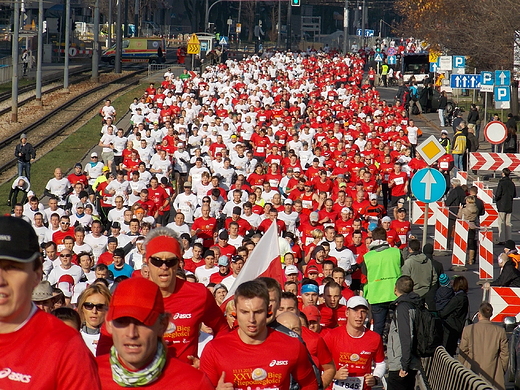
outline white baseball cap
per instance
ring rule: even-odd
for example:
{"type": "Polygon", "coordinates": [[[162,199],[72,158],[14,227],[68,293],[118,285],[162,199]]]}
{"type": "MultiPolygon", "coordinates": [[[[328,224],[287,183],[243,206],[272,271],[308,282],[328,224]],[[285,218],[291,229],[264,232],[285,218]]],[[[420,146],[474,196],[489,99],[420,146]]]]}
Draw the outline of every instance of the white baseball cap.
{"type": "Polygon", "coordinates": [[[352,296],[347,302],[347,307],[353,309],[359,306],[363,306],[367,308],[369,308],[369,305],[366,299],[360,296],[352,296]]]}

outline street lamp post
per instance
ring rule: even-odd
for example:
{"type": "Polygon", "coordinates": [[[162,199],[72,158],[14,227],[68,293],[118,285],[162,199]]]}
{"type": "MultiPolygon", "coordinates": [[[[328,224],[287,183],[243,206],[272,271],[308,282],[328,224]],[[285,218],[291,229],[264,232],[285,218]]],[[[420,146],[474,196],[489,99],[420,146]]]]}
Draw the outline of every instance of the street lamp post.
{"type": "Polygon", "coordinates": [[[69,84],[69,58],[70,36],[70,0],[66,0],[65,25],[65,34],[64,57],[64,84],[63,86],[64,92],[68,92],[69,84]]]}
{"type": "Polygon", "coordinates": [[[99,0],[95,0],[94,17],[94,31],[93,42],[92,65],[92,75],[91,77],[94,82],[99,82],[99,25],[100,15],[99,4],[99,0]]]}
{"type": "Polygon", "coordinates": [[[205,30],[207,30],[209,22],[209,14],[212,8],[217,4],[223,1],[224,0],[217,0],[212,4],[209,7],[208,5],[208,1],[210,0],[206,0],[206,6],[205,17],[205,21],[204,25],[205,30]]]}
{"type": "Polygon", "coordinates": [[[42,99],[41,101],[42,93],[42,73],[43,39],[43,14],[44,10],[43,5],[43,0],[39,0],[38,23],[38,35],[37,58],[36,81],[36,89],[35,96],[37,104],[42,105],[42,99]]]}

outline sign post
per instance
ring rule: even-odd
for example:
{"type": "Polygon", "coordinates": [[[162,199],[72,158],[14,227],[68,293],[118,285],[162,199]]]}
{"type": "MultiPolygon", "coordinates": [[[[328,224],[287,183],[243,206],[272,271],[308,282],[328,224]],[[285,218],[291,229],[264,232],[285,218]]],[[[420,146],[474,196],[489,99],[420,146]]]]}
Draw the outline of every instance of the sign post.
{"type": "MultiPolygon", "coordinates": [[[[427,216],[429,211],[429,204],[437,201],[441,199],[445,192],[446,186],[446,181],[441,172],[436,169],[429,167],[420,170],[414,174],[411,183],[411,189],[414,196],[420,201],[425,203],[425,216],[427,216]]],[[[428,165],[431,165],[444,155],[446,151],[436,138],[432,135],[417,147],[417,151],[423,158],[428,165]]],[[[422,248],[426,244],[427,238],[428,218],[426,217],[423,227],[422,248]]]]}
{"type": "Polygon", "coordinates": [[[187,54],[190,54],[192,57],[191,66],[191,70],[195,69],[194,68],[194,61],[195,55],[199,54],[200,52],[200,46],[201,48],[200,42],[196,34],[192,34],[192,35],[188,41],[187,46],[187,54]]]}

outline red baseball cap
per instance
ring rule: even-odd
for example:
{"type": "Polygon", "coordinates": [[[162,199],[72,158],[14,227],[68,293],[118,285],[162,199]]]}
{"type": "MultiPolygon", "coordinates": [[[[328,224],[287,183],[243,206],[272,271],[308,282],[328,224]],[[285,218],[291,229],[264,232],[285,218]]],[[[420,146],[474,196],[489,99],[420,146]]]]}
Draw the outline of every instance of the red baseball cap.
{"type": "Polygon", "coordinates": [[[308,321],[315,321],[319,322],[321,318],[321,315],[318,308],[316,306],[313,305],[309,306],[303,307],[301,311],[306,315],[308,321]]]}
{"type": "Polygon", "coordinates": [[[111,321],[123,317],[131,317],[141,322],[147,326],[152,326],[157,320],[160,314],[164,313],[165,309],[161,292],[158,286],[153,282],[147,279],[141,278],[131,278],[123,281],[118,284],[112,297],[107,315],[107,321],[111,321]]]}

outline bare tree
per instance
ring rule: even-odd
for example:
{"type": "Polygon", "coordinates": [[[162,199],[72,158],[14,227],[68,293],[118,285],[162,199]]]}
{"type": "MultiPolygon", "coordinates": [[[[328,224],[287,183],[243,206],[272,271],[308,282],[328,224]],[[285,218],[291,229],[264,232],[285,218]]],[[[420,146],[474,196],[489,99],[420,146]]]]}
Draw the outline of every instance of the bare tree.
{"type": "Polygon", "coordinates": [[[467,56],[469,64],[476,67],[480,70],[505,69],[511,69],[513,64],[513,47],[514,31],[520,29],[520,21],[517,17],[518,0],[397,0],[395,7],[396,11],[403,19],[397,30],[404,36],[411,36],[424,39],[431,44],[451,54],[467,56]]]}

